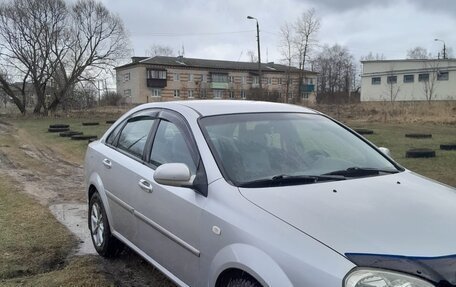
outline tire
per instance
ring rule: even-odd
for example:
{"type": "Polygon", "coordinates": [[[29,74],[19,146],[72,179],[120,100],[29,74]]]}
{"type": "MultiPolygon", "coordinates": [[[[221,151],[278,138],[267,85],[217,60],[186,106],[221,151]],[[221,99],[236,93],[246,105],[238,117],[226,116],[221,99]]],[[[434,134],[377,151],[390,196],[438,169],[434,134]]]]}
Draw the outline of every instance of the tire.
{"type": "Polygon", "coordinates": [[[95,135],[75,135],[71,136],[71,139],[74,140],[82,140],[97,139],[97,136],[95,135]]]}
{"type": "Polygon", "coordinates": [[[48,128],[68,128],[71,126],[67,124],[52,124],[48,126],[50,127],[48,128]]]}
{"type": "Polygon", "coordinates": [[[409,133],[411,134],[406,134],[405,137],[414,138],[432,138],[432,134],[428,134],[416,133],[409,133]]]}
{"type": "Polygon", "coordinates": [[[62,137],[70,137],[76,135],[83,135],[83,133],[82,132],[74,131],[67,131],[59,133],[59,136],[62,137]]]}
{"type": "Polygon", "coordinates": [[[225,285],[221,285],[224,287],[261,287],[261,284],[260,284],[254,279],[249,276],[244,276],[242,277],[230,279],[225,285]]]}
{"type": "Polygon", "coordinates": [[[440,147],[441,150],[456,150],[456,143],[452,143],[454,144],[441,144],[440,147]]]}
{"type": "Polygon", "coordinates": [[[88,225],[91,235],[92,242],[94,247],[98,254],[102,256],[107,258],[111,258],[115,257],[119,255],[123,248],[123,244],[116,238],[112,235],[110,231],[110,227],[103,204],[99,195],[96,191],[90,199],[89,203],[88,218],[88,225]]]}
{"type": "Polygon", "coordinates": [[[417,149],[411,149],[406,152],[406,158],[428,158],[435,157],[436,155],[435,151],[430,149],[424,148],[421,148],[417,149]]]}
{"type": "Polygon", "coordinates": [[[359,128],[361,129],[355,129],[355,131],[359,134],[363,135],[374,134],[374,131],[373,130],[365,129],[359,128]]]}
{"type": "Polygon", "coordinates": [[[69,128],[48,128],[48,132],[52,133],[63,132],[69,131],[69,128]]]}
{"type": "Polygon", "coordinates": [[[92,126],[99,125],[99,123],[97,122],[85,122],[81,124],[84,126],[92,126]]]}

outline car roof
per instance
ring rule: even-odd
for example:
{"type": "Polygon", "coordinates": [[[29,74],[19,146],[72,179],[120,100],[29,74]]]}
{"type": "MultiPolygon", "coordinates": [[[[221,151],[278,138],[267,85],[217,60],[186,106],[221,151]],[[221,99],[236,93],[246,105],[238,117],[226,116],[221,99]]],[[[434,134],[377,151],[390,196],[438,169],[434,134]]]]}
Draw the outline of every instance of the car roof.
{"type": "MultiPolygon", "coordinates": [[[[312,113],[316,114],[317,112],[311,109],[296,105],[277,103],[257,101],[237,100],[190,100],[188,101],[181,101],[161,102],[158,106],[166,108],[176,108],[176,106],[185,106],[195,111],[201,116],[210,116],[227,114],[246,113],[271,112],[291,112],[312,113]]],[[[156,107],[158,104],[152,104],[150,105],[156,107]]]]}

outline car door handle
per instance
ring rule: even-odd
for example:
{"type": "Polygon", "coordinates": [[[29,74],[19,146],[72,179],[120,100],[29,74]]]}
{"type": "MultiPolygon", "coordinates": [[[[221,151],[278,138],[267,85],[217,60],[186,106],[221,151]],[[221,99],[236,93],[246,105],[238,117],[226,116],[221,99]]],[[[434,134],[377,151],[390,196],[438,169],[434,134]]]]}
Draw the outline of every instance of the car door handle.
{"type": "Polygon", "coordinates": [[[143,191],[150,193],[152,192],[152,185],[147,181],[143,179],[140,179],[138,183],[138,184],[143,191]]]}
{"type": "Polygon", "coordinates": [[[112,164],[110,160],[108,159],[104,159],[102,162],[105,167],[109,169],[112,167],[112,164]]]}

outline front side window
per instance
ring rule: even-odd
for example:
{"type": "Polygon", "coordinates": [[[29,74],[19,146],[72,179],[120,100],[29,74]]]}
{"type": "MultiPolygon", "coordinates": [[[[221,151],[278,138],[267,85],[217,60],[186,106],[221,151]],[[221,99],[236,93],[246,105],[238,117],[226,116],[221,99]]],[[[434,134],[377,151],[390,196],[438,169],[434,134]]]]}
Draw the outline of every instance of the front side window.
{"type": "Polygon", "coordinates": [[[117,147],[122,150],[134,156],[141,158],[143,153],[146,141],[155,119],[148,116],[141,116],[129,120],[121,132],[118,142],[117,147]]]}
{"type": "Polygon", "coordinates": [[[150,159],[150,163],[157,167],[165,163],[183,163],[187,165],[193,175],[196,174],[196,166],[189,148],[189,141],[178,127],[172,123],[164,120],[160,122],[157,130],[151,152],[150,159]]]}
{"type": "Polygon", "coordinates": [[[396,167],[382,155],[356,136],[325,117],[318,115],[290,113],[269,113],[257,114],[240,114],[205,117],[200,120],[201,126],[207,141],[216,155],[218,165],[225,171],[225,175],[229,181],[239,186],[249,182],[283,176],[320,176],[352,168],[380,169],[397,173],[396,167]]]}

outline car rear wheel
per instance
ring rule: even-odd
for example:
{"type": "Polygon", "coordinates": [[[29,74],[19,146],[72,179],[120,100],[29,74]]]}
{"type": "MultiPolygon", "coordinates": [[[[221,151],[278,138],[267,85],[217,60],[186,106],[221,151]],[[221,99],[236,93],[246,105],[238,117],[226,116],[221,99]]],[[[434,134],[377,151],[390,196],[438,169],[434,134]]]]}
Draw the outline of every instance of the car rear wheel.
{"type": "Polygon", "coordinates": [[[94,246],[96,250],[101,256],[106,257],[114,257],[118,255],[122,249],[123,246],[121,242],[111,234],[110,229],[109,223],[107,218],[105,210],[100,197],[98,193],[94,193],[90,200],[89,205],[88,223],[91,234],[92,241],[94,246]]]}

